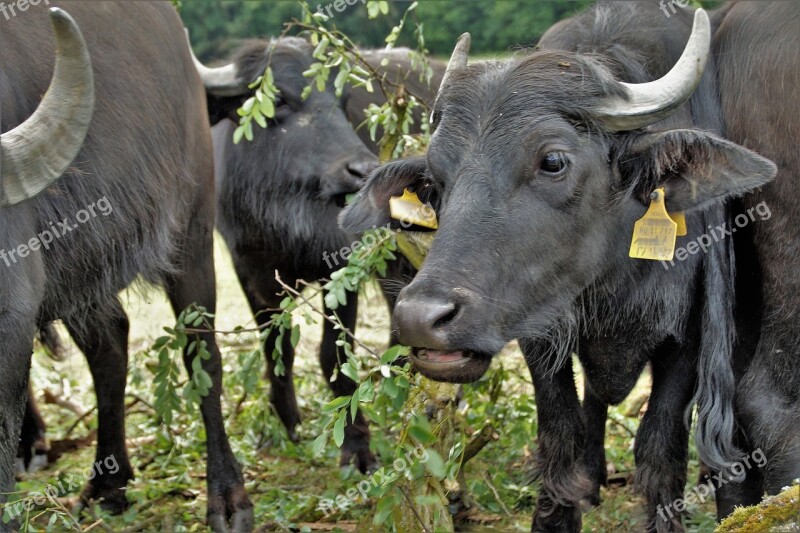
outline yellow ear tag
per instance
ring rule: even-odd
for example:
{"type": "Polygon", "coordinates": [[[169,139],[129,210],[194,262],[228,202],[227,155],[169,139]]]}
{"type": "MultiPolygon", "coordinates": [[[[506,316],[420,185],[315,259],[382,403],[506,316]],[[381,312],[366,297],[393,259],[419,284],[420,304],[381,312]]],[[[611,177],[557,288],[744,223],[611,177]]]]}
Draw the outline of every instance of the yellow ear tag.
{"type": "Polygon", "coordinates": [[[663,187],[651,192],[651,203],[645,215],[635,223],[629,255],[632,258],[667,261],[672,260],[674,254],[677,231],[677,224],[670,216],[666,210],[664,201],[665,193],[663,187]]]}
{"type": "Polygon", "coordinates": [[[683,236],[687,235],[688,231],[684,212],[680,211],[682,212],[669,213],[671,218],[677,225],[677,236],[683,236]]]}
{"type": "Polygon", "coordinates": [[[435,211],[430,205],[422,203],[415,192],[414,193],[405,188],[402,196],[390,198],[389,203],[391,217],[396,220],[432,229],[438,229],[438,222],[435,211]]]}

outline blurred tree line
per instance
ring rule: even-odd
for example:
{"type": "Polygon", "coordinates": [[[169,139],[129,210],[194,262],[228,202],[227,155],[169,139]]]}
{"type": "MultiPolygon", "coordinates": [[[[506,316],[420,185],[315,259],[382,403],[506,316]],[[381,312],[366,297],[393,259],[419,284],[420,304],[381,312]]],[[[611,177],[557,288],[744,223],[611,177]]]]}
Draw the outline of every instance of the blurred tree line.
{"type": "MultiPolygon", "coordinates": [[[[590,4],[592,0],[420,0],[416,15],[423,26],[427,46],[433,55],[448,57],[458,37],[464,30],[472,33],[472,55],[486,55],[535,44],[544,32],[557,21],[572,15],[590,4]]],[[[298,0],[182,0],[181,14],[191,33],[191,39],[196,53],[203,60],[224,57],[239,45],[240,40],[255,37],[277,36],[282,31],[283,23],[301,15],[298,0]]],[[[355,5],[348,6],[345,0],[338,0],[345,10],[336,12],[333,0],[307,0],[312,11],[330,9],[333,18],[330,22],[363,47],[382,47],[386,36],[408,6],[411,0],[390,0],[389,5],[389,16],[368,20],[366,3],[361,0],[348,0],[355,5]]],[[[722,0],[689,0],[692,4],[712,7],[722,0]]],[[[400,44],[413,45],[414,41],[410,34],[400,40],[400,44]]],[[[637,0],[655,2],[660,0],[637,0]]]]}
{"type": "MultiPolygon", "coordinates": [[[[420,0],[416,16],[423,25],[427,47],[435,55],[448,57],[458,36],[465,31],[472,32],[472,53],[479,55],[506,51],[516,47],[535,44],[544,31],[557,21],[573,14],[589,4],[591,0],[420,0]]],[[[297,0],[182,0],[181,14],[186,25],[191,30],[191,39],[196,53],[202,60],[223,57],[235,48],[243,38],[277,36],[281,31],[284,23],[302,14],[297,0]]],[[[325,13],[328,4],[334,17],[330,22],[363,47],[382,47],[386,36],[408,6],[409,0],[394,0],[389,2],[390,14],[372,21],[368,19],[366,5],[360,0],[350,7],[342,0],[346,8],[338,13],[333,6],[334,0],[307,0],[311,10],[317,11],[319,5],[325,13]]],[[[413,46],[413,39],[409,32],[400,43],[413,46]]]]}

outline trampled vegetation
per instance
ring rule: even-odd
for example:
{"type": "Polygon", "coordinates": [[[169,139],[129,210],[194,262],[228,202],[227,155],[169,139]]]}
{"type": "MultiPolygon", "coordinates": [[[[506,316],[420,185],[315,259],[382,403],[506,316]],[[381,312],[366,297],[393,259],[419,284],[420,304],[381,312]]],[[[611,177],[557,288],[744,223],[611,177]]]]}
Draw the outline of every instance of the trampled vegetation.
{"type": "MultiPolygon", "coordinates": [[[[321,317],[312,315],[313,323],[307,325],[302,308],[294,312],[301,331],[295,368],[298,397],[304,419],[300,430],[301,442],[293,444],[269,405],[269,385],[263,377],[264,364],[256,332],[219,335],[225,366],[225,409],[232,446],[244,469],[259,527],[266,531],[355,531],[388,529],[389,517],[383,526],[374,526],[381,488],[370,487],[368,497],[326,517],[320,502],[345,494],[367,478],[353,468],[339,469],[339,452],[332,437],[317,455],[314,441],[329,426],[332,395],[327,389],[316,361],[321,317]]],[[[123,516],[111,516],[96,508],[79,523],[66,514],[80,492],[76,489],[30,511],[29,531],[204,531],[205,496],[202,482],[205,476],[204,433],[199,414],[177,411],[170,430],[159,421],[153,381],[159,365],[150,348],[165,326],[173,326],[169,305],[159,291],[145,294],[134,288],[123,299],[132,321],[127,428],[129,450],[136,477],[127,490],[131,507],[123,516]]],[[[529,531],[537,484],[527,485],[535,472],[532,455],[536,445],[536,409],[528,372],[518,348],[510,347],[494,364],[489,374],[478,383],[464,386],[464,396],[457,409],[435,416],[431,426],[451,425],[467,441],[487,442],[457,478],[463,497],[472,506],[460,526],[471,531],[529,531]]],[[[34,356],[33,381],[41,399],[52,448],[68,448],[50,468],[23,476],[17,490],[29,494],[70,475],[82,484],[85,472],[94,460],[95,400],[88,370],[80,352],[70,346],[66,361],[56,363],[40,350],[34,356]]],[[[634,465],[631,445],[650,388],[646,375],[623,405],[611,408],[607,426],[606,454],[612,485],[603,491],[604,502],[584,516],[584,531],[634,531],[643,524],[640,503],[631,486],[634,465]]],[[[406,429],[411,412],[427,419],[430,404],[446,409],[457,388],[414,377],[410,389],[416,394],[403,409],[387,408],[385,424],[371,423],[373,444],[385,469],[391,472],[394,459],[410,456],[397,445],[408,437],[406,429]]],[[[356,356],[369,367],[378,366],[366,348],[382,353],[388,342],[388,313],[375,284],[364,288],[357,332],[365,347],[356,348],[356,356]]],[[[254,327],[224,246],[219,242],[217,253],[220,304],[217,329],[231,332],[236,326],[254,327]]],[[[408,472],[413,479],[402,478],[412,499],[419,495],[415,490],[436,479],[448,490],[457,486],[430,460],[408,472]]],[[[691,510],[689,531],[706,532],[714,530],[714,504],[710,502],[691,510]]],[[[422,498],[414,503],[421,509],[445,508],[442,502],[422,498]]],[[[697,480],[699,464],[692,450],[688,488],[697,480]]],[[[436,442],[429,445],[445,459],[448,450],[436,442]]],[[[181,368],[178,392],[188,379],[181,368]]],[[[399,531],[420,531],[413,523],[399,531]]],[[[319,288],[308,288],[304,294],[309,298],[319,288]]],[[[424,428],[410,437],[424,437],[424,428]]]]}

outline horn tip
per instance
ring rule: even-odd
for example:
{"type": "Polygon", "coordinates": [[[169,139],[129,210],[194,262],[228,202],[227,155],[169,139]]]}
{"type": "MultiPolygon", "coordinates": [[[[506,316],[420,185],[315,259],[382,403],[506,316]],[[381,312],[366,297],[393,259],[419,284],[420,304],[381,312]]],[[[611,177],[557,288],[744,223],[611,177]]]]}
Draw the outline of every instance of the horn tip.
{"type": "Polygon", "coordinates": [[[58,20],[68,21],[72,20],[71,19],[70,15],[64,10],[58,7],[50,7],[49,11],[51,18],[58,20]]]}
{"type": "Polygon", "coordinates": [[[696,9],[694,16],[694,25],[701,24],[709,24],[709,18],[706,10],[701,7],[701,8],[696,9]]]}
{"type": "Polygon", "coordinates": [[[66,11],[57,7],[53,7],[49,9],[52,24],[56,32],[64,35],[68,33],[75,34],[80,32],[78,29],[77,24],[71,15],[66,11]]]}

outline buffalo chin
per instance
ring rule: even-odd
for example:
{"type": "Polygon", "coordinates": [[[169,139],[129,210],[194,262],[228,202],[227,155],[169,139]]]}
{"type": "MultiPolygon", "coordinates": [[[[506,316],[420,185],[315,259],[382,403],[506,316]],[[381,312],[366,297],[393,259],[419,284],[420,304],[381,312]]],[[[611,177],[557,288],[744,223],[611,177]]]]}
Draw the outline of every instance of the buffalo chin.
{"type": "Polygon", "coordinates": [[[468,350],[457,350],[449,352],[420,348],[414,348],[409,357],[414,367],[424,376],[439,382],[458,383],[469,383],[477,381],[485,374],[491,363],[492,355],[468,350]]]}

